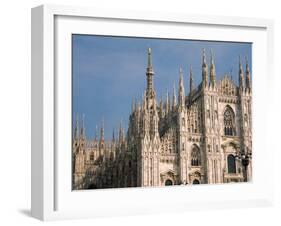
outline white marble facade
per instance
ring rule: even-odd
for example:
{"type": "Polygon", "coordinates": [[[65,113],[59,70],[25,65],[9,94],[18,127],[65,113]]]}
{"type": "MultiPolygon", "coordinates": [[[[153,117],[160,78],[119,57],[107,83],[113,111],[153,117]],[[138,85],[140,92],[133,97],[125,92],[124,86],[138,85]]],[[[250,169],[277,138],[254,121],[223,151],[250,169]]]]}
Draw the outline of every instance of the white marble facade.
{"type": "Polygon", "coordinates": [[[83,123],[79,130],[78,120],[74,131],[73,146],[73,189],[109,188],[126,187],[176,185],[208,184],[249,181],[252,176],[251,158],[247,167],[242,164],[242,160],[236,156],[252,153],[252,145],[251,96],[252,92],[248,62],[245,62],[245,74],[240,60],[239,66],[239,82],[237,86],[227,73],[220,81],[216,81],[215,63],[212,56],[208,66],[204,50],[202,56],[202,81],[198,87],[194,87],[191,68],[189,74],[190,83],[188,96],[185,91],[183,70],[179,70],[178,92],[175,87],[171,98],[169,94],[158,102],[153,84],[154,74],[152,64],[152,56],[151,49],[148,49],[148,63],[146,73],[147,86],[143,96],[142,102],[133,101],[127,133],[126,134],[121,124],[116,138],[113,133],[112,141],[104,141],[104,132],[103,125],[100,131],[100,136],[92,140],[87,140],[83,123]]]}

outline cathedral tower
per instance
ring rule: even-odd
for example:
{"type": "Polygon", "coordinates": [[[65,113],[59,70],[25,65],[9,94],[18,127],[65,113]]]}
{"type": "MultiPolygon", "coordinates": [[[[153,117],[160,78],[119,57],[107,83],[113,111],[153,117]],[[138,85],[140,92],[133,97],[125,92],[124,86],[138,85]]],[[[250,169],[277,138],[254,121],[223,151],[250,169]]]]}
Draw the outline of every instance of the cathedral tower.
{"type": "Polygon", "coordinates": [[[160,150],[160,140],[158,128],[159,118],[157,106],[156,95],[153,85],[153,78],[154,74],[152,66],[152,53],[150,47],[148,50],[148,62],[146,72],[147,84],[146,91],[143,98],[143,102],[141,118],[142,126],[142,134],[143,134],[141,138],[139,154],[138,153],[139,164],[138,168],[139,186],[155,186],[159,184],[160,175],[159,174],[159,159],[158,154],[160,150]]]}

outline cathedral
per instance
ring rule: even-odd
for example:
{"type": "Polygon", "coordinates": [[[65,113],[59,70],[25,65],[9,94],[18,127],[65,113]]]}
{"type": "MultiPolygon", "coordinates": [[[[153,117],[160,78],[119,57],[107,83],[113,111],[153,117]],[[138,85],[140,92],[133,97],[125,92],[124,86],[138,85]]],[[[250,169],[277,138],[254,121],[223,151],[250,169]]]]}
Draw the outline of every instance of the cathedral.
{"type": "Polygon", "coordinates": [[[158,101],[156,92],[154,88],[154,72],[152,62],[152,52],[149,47],[146,74],[147,85],[141,101],[133,101],[130,115],[128,128],[126,133],[121,122],[117,136],[113,135],[111,140],[104,140],[104,125],[100,129],[99,136],[97,131],[94,139],[87,139],[85,132],[84,115],[80,124],[78,117],[74,128],[72,157],[72,186],[73,190],[82,189],[117,188],[128,187],[144,187],[176,185],[212,184],[250,181],[252,177],[252,134],[251,130],[252,124],[251,100],[252,92],[249,66],[246,58],[244,70],[240,58],[239,61],[238,86],[228,74],[224,75],[222,79],[217,81],[213,54],[211,52],[210,63],[206,62],[205,49],[202,54],[202,81],[197,87],[194,86],[192,69],[190,67],[189,78],[189,91],[186,95],[184,84],[184,76],[181,68],[179,72],[178,93],[175,87],[172,97],[167,92],[167,97],[158,101]]]}

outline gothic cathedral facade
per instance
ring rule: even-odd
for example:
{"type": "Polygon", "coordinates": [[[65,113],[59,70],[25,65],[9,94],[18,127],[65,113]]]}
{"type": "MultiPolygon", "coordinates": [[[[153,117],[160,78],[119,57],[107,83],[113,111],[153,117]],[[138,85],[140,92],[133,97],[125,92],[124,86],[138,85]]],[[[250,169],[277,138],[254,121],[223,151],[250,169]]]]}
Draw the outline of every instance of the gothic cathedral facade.
{"type": "Polygon", "coordinates": [[[152,56],[151,49],[148,49],[148,62],[146,72],[147,85],[141,102],[133,101],[127,133],[126,134],[121,122],[117,137],[113,134],[112,140],[108,141],[104,140],[104,125],[100,130],[100,136],[93,139],[87,139],[85,133],[84,118],[80,130],[77,118],[74,130],[73,145],[73,189],[84,189],[107,188],[177,185],[208,184],[249,181],[252,177],[252,163],[250,158],[252,151],[252,121],[251,100],[252,92],[249,66],[246,59],[245,76],[241,60],[239,60],[239,85],[235,83],[229,75],[225,75],[221,80],[216,81],[215,65],[212,53],[209,66],[206,61],[205,50],[202,55],[202,82],[196,87],[194,86],[192,70],[190,67],[189,78],[189,92],[186,96],[184,84],[184,76],[181,68],[179,72],[178,93],[175,88],[171,99],[168,92],[166,98],[157,102],[157,97],[153,82],[154,73],[152,65],[152,56]],[[244,164],[246,154],[248,163],[244,164]]]}

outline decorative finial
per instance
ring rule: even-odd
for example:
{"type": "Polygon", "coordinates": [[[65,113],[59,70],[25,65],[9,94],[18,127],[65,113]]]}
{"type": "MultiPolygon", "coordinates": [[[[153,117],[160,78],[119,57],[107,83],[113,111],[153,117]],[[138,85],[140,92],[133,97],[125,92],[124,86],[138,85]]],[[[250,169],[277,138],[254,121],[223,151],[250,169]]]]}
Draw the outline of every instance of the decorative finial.
{"type": "Polygon", "coordinates": [[[134,103],[135,99],[133,97],[132,100],[132,114],[135,110],[135,101],[134,103]]]}
{"type": "Polygon", "coordinates": [[[101,130],[100,139],[103,140],[104,140],[104,117],[102,117],[102,123],[101,130]]]}
{"type": "Polygon", "coordinates": [[[207,64],[206,63],[206,57],[205,52],[205,48],[203,48],[203,65],[207,64]]]}
{"type": "Polygon", "coordinates": [[[80,132],[81,136],[84,137],[85,133],[85,126],[84,122],[85,118],[85,114],[83,114],[82,117],[82,124],[81,122],[82,126],[80,132]]]}
{"type": "Polygon", "coordinates": [[[113,143],[115,140],[115,132],[113,127],[112,139],[113,143]]]}
{"type": "Polygon", "coordinates": [[[78,135],[79,131],[79,120],[78,113],[76,113],[76,119],[74,133],[74,137],[77,138],[78,138],[79,134],[78,135]]]}
{"type": "Polygon", "coordinates": [[[175,109],[177,104],[176,97],[177,99],[176,94],[176,88],[175,83],[174,81],[173,92],[173,108],[175,109]]]}
{"type": "Polygon", "coordinates": [[[148,48],[148,63],[147,67],[150,68],[152,68],[152,59],[151,55],[152,53],[151,48],[148,48]]]}
{"type": "Polygon", "coordinates": [[[241,61],[241,57],[239,54],[239,85],[240,89],[244,90],[244,77],[242,65],[241,61]]]}
{"type": "Polygon", "coordinates": [[[183,71],[181,65],[179,69],[180,79],[180,84],[183,79],[183,71]]]}
{"type": "Polygon", "coordinates": [[[98,139],[98,126],[96,125],[95,138],[96,142],[98,139]]]}
{"type": "Polygon", "coordinates": [[[211,58],[211,64],[214,65],[214,54],[212,49],[210,50],[211,58]]]}
{"type": "Polygon", "coordinates": [[[248,61],[247,56],[245,56],[246,66],[246,88],[251,89],[250,72],[248,61]]]}
{"type": "Polygon", "coordinates": [[[246,68],[246,73],[250,73],[249,68],[248,60],[247,56],[245,56],[246,68]]]}
{"type": "Polygon", "coordinates": [[[190,92],[194,91],[193,90],[193,78],[192,69],[192,65],[190,65],[190,92]]]}

